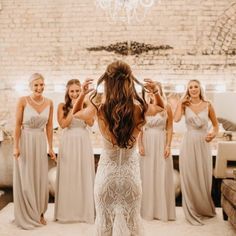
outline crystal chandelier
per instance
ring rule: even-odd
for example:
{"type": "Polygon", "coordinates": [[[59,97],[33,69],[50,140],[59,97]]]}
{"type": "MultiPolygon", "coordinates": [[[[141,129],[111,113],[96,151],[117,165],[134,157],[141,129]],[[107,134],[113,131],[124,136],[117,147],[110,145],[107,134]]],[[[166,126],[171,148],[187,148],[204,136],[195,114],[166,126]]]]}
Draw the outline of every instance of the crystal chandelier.
{"type": "Polygon", "coordinates": [[[145,17],[148,11],[154,4],[155,0],[96,0],[97,5],[102,9],[105,10],[108,16],[112,21],[116,22],[118,21],[130,23],[134,20],[134,21],[141,22],[145,17]]]}

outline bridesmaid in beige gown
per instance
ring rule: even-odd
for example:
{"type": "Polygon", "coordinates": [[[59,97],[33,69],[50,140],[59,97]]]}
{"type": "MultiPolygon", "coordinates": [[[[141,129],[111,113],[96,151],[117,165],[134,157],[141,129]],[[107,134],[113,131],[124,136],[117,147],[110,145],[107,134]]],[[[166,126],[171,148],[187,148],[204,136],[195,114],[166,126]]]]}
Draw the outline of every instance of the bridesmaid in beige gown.
{"type": "Polygon", "coordinates": [[[212,157],[209,143],[216,135],[218,131],[218,123],[212,104],[205,99],[203,93],[199,80],[190,80],[187,86],[187,90],[183,97],[180,101],[176,109],[174,118],[177,123],[179,121],[184,113],[187,130],[181,146],[179,159],[181,186],[183,200],[182,202],[184,211],[187,221],[194,225],[204,225],[203,219],[206,217],[211,217],[215,216],[215,208],[211,197],[212,179],[212,157]],[[213,127],[212,131],[208,132],[208,121],[210,120],[213,127]]]}
{"type": "MultiPolygon", "coordinates": [[[[139,136],[138,142],[139,146],[139,152],[141,156],[140,164],[143,194],[142,196],[141,215],[144,219],[149,220],[158,219],[164,221],[175,220],[176,216],[175,209],[175,195],[173,173],[173,160],[170,151],[173,128],[173,115],[170,107],[167,103],[164,109],[156,107],[155,115],[150,115],[146,112],[146,120],[147,122],[139,136]]],[[[163,94],[161,84],[158,83],[158,90],[164,101],[166,100],[163,94]]],[[[151,103],[153,99],[149,99],[151,103]]]]}
{"type": "Polygon", "coordinates": [[[87,120],[82,120],[78,114],[72,115],[72,109],[73,105],[80,93],[80,83],[78,79],[73,79],[68,82],[66,88],[67,88],[65,96],[65,102],[58,105],[58,123],[63,129],[63,133],[60,141],[58,162],[57,171],[57,181],[55,199],[55,220],[65,223],[68,222],[81,222],[94,223],[94,218],[95,216],[93,190],[95,173],[93,149],[90,141],[89,132],[86,125],[93,125],[93,119],[87,120]]]}
{"type": "Polygon", "coordinates": [[[15,158],[14,163],[13,185],[14,201],[14,207],[15,223],[24,229],[31,229],[37,226],[45,225],[44,213],[47,209],[49,192],[48,194],[48,167],[47,146],[46,135],[48,140],[49,151],[48,152],[52,159],[55,159],[55,155],[52,148],[53,124],[52,126],[53,116],[53,106],[52,101],[44,97],[43,98],[44,84],[44,79],[42,75],[35,73],[30,78],[29,82],[32,93],[30,96],[22,97],[19,100],[16,113],[16,123],[14,137],[14,149],[13,154],[15,158]]]}

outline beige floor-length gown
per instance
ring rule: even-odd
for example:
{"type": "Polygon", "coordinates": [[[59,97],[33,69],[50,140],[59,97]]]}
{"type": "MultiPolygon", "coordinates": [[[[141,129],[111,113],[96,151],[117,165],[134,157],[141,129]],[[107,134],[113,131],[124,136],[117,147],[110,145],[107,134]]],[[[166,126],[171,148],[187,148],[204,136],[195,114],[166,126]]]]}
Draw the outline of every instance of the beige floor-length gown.
{"type": "Polygon", "coordinates": [[[77,118],[73,118],[70,126],[64,129],[60,141],[58,162],[57,171],[57,178],[55,204],[55,211],[54,218],[60,222],[79,222],[94,223],[95,213],[93,188],[94,190],[94,182],[95,172],[93,151],[87,127],[84,121],[77,118]]]}
{"type": "Polygon", "coordinates": [[[214,204],[211,197],[212,179],[212,157],[210,148],[209,143],[206,142],[205,139],[208,129],[208,106],[203,110],[197,114],[188,107],[186,107],[185,112],[185,118],[187,129],[184,137],[180,152],[179,164],[180,168],[181,189],[182,193],[183,202],[183,207],[186,218],[191,224],[196,225],[200,225],[204,224],[202,220],[205,217],[211,217],[215,216],[215,209],[214,204]]]}
{"type": "Polygon", "coordinates": [[[95,219],[96,231],[96,236],[139,236],[143,235],[142,223],[140,214],[141,204],[141,196],[142,192],[141,185],[140,173],[139,158],[135,146],[130,149],[120,148],[103,138],[103,142],[104,142],[102,155],[101,155],[95,179],[95,186],[94,190],[95,194],[96,220],[95,219]]]}
{"type": "Polygon", "coordinates": [[[173,164],[172,155],[167,158],[164,157],[164,151],[166,140],[166,127],[167,115],[166,111],[162,111],[164,112],[158,113],[154,116],[147,116],[146,118],[147,122],[144,128],[143,135],[143,143],[145,152],[145,156],[141,156],[140,164],[142,184],[142,191],[143,193],[142,198],[141,215],[144,219],[149,220],[158,219],[164,221],[175,220],[176,216],[175,209],[175,195],[173,175],[173,164]]]}
{"type": "Polygon", "coordinates": [[[31,229],[37,226],[41,226],[40,221],[40,217],[42,213],[45,213],[48,203],[48,167],[47,144],[46,134],[44,130],[48,120],[50,107],[49,105],[40,113],[39,113],[27,103],[24,110],[23,122],[20,139],[20,155],[18,160],[14,160],[13,188],[14,198],[14,207],[15,223],[24,229],[31,229]]]}

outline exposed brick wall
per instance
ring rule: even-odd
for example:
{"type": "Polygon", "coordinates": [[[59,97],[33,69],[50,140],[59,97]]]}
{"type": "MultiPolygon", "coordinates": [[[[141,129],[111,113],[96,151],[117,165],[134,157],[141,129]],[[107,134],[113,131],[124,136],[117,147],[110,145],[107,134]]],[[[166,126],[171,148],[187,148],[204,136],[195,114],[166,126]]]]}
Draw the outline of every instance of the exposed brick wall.
{"type": "Polygon", "coordinates": [[[19,83],[26,83],[30,74],[34,72],[40,72],[46,77],[49,88],[58,83],[63,83],[69,79],[76,77],[83,79],[88,76],[96,78],[103,72],[107,64],[116,59],[127,60],[132,66],[136,75],[140,78],[149,76],[165,83],[184,83],[191,78],[197,78],[207,84],[213,84],[224,81],[228,87],[236,87],[234,82],[236,71],[236,0],[210,0],[206,1],[184,0],[163,0],[155,5],[142,23],[134,23],[127,25],[122,23],[112,24],[108,22],[104,12],[95,6],[95,1],[91,0],[1,0],[0,17],[0,102],[5,105],[8,98],[8,106],[0,106],[0,120],[3,113],[8,117],[8,121],[12,126],[16,100],[19,94],[15,93],[13,87],[19,83]],[[155,45],[168,45],[174,48],[168,50],[150,51],[137,56],[122,56],[112,52],[100,51],[87,51],[88,47],[105,46],[126,40],[155,45]]]}

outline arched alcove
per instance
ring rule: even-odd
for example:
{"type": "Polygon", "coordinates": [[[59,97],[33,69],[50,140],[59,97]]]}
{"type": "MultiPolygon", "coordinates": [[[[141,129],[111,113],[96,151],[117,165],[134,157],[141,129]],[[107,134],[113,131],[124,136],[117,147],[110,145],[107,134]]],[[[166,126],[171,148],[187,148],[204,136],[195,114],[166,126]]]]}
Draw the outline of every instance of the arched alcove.
{"type": "Polygon", "coordinates": [[[211,50],[211,54],[221,54],[232,55],[236,55],[236,2],[234,2],[219,16],[212,30],[210,37],[211,44],[212,46],[211,50]]]}

